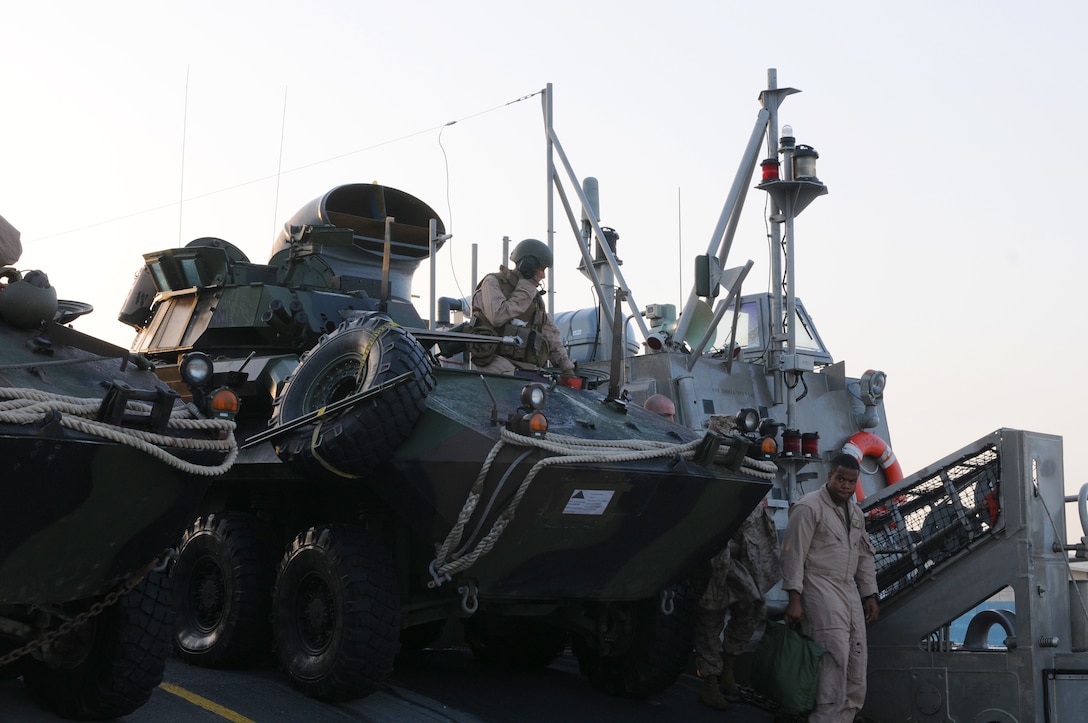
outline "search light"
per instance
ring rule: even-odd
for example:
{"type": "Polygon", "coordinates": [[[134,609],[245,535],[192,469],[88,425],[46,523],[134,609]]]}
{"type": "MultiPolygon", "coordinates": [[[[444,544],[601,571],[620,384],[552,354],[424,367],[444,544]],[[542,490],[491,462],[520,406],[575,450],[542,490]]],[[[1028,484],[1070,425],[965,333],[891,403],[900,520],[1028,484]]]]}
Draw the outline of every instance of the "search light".
{"type": "Polygon", "coordinates": [[[757,410],[750,408],[743,408],[736,414],[736,422],[738,430],[744,433],[754,433],[759,429],[760,421],[760,416],[757,410]]]}
{"type": "Polygon", "coordinates": [[[869,369],[865,372],[861,378],[860,383],[860,391],[861,401],[867,406],[875,406],[882,398],[886,385],[886,375],[883,371],[869,369]]]}

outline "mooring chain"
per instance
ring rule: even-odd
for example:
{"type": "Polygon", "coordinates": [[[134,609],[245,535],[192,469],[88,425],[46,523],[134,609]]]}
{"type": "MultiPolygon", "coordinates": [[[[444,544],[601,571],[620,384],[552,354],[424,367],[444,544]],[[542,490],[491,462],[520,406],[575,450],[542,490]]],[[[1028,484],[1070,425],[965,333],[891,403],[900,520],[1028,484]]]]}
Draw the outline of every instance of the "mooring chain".
{"type": "Polygon", "coordinates": [[[14,650],[0,657],[0,669],[24,656],[29,654],[76,629],[106,609],[137,586],[151,571],[165,565],[175,551],[170,550],[158,556],[143,568],[131,576],[119,587],[94,604],[90,608],[54,630],[47,631],[37,638],[14,650]]]}

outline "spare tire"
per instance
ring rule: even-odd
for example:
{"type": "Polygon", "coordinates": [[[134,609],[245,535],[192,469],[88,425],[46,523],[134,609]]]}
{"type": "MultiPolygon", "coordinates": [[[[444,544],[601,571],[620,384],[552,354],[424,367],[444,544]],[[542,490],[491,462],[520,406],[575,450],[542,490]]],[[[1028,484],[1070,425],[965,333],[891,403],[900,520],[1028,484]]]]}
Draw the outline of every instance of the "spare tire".
{"type": "Polygon", "coordinates": [[[277,454],[282,460],[306,473],[333,474],[340,477],[352,478],[362,476],[390,458],[397,447],[407,439],[426,407],[426,396],[436,384],[428,354],[415,339],[386,315],[374,312],[346,320],[303,355],[297,368],[287,379],[276,401],[271,424],[277,427],[355,394],[376,388],[408,372],[410,378],[386,388],[343,412],[318,419],[278,438],[275,443],[277,454]]]}

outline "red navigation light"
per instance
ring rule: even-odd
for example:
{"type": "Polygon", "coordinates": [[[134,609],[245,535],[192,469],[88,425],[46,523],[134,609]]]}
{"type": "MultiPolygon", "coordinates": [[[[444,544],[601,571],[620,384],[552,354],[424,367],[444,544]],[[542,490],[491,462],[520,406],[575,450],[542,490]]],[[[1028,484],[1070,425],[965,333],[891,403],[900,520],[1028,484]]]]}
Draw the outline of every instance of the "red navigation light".
{"type": "Polygon", "coordinates": [[[783,444],[783,455],[789,457],[798,457],[801,453],[801,434],[798,430],[792,429],[785,429],[782,434],[783,444]]]}
{"type": "Polygon", "coordinates": [[[768,158],[761,162],[762,176],[762,181],[779,180],[780,176],[780,162],[774,158],[768,158]]]}

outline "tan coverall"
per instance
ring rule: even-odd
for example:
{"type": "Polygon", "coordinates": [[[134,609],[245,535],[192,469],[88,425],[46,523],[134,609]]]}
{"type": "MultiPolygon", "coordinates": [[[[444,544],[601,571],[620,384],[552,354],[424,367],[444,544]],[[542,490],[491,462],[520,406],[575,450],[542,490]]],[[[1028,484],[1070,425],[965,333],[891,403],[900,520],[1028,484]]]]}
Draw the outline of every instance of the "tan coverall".
{"type": "MultiPolygon", "coordinates": [[[[489,274],[482,279],[472,298],[472,309],[479,309],[490,325],[497,329],[501,329],[512,319],[516,318],[529,309],[538,294],[537,284],[532,280],[523,278],[515,271],[502,266],[498,273],[508,276],[512,274],[518,277],[515,289],[508,298],[504,295],[495,274],[489,274]]],[[[549,345],[549,359],[552,365],[567,373],[573,371],[574,366],[563,346],[560,332],[550,317],[545,316],[541,332],[549,345]]],[[[509,359],[496,355],[487,365],[477,365],[479,370],[503,374],[511,374],[519,368],[509,359]]]]}
{"type": "Polygon", "coordinates": [[[847,522],[825,487],[802,496],[792,507],[782,548],[783,589],[800,592],[803,613],[802,631],[829,651],[820,659],[816,707],[808,719],[812,723],[828,721],[850,723],[862,708],[866,691],[867,643],[862,598],[877,593],[873,549],[864,525],[863,513],[852,498],[845,504],[850,518],[847,522]]]}
{"type": "Polygon", "coordinates": [[[770,508],[761,503],[751,513],[731,540],[710,562],[710,578],[703,593],[696,602],[696,613],[694,643],[699,674],[704,678],[722,674],[722,653],[735,656],[743,652],[758,626],[764,621],[765,613],[764,595],[780,580],[780,570],[777,533],[770,508]],[[724,640],[722,634],[723,624],[725,628],[724,640]],[[730,619],[725,623],[727,611],[730,619]]]}

